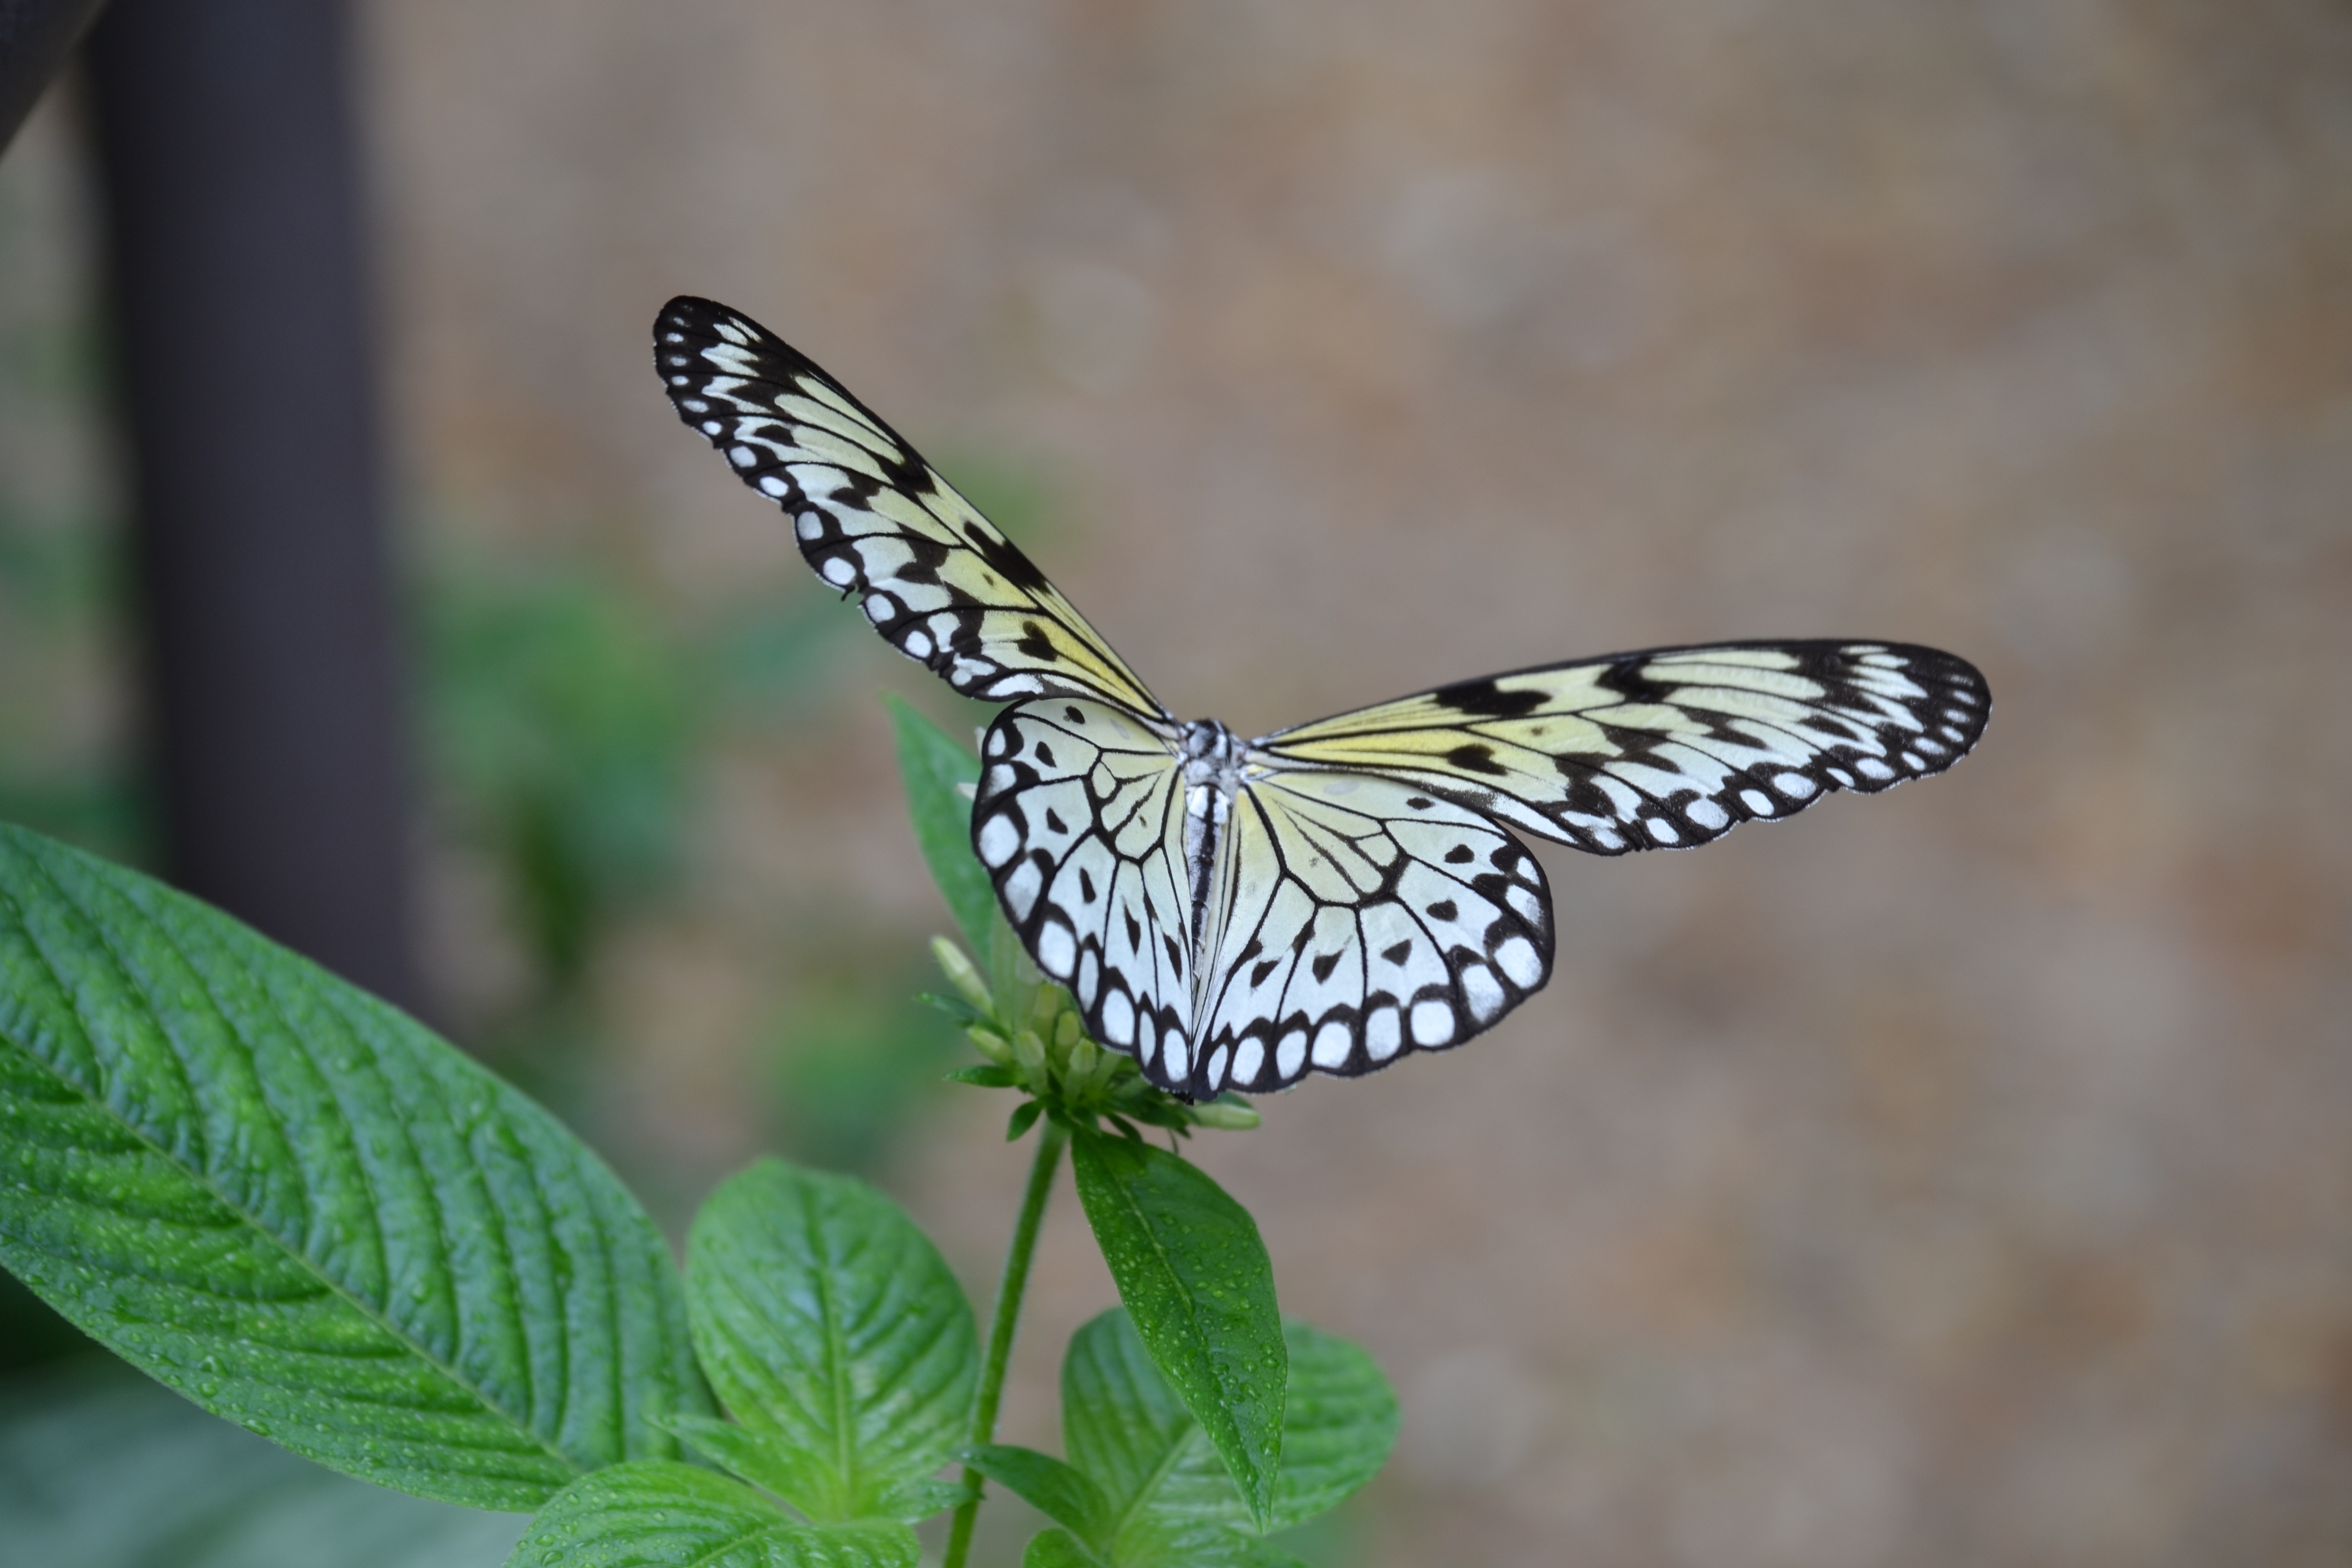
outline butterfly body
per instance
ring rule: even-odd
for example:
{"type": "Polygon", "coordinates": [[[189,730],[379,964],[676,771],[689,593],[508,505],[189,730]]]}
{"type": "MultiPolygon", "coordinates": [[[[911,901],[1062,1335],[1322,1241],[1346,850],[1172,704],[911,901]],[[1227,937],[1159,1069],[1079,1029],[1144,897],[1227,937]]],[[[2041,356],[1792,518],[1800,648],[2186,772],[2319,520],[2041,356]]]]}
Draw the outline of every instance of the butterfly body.
{"type": "Polygon", "coordinates": [[[860,605],[878,633],[967,696],[1009,703],[983,735],[971,840],[1010,922],[1044,973],[1071,988],[1097,1040],[1134,1056],[1154,1084],[1191,1098],[1285,1087],[1308,1072],[1361,1074],[1413,1051],[1446,1049],[1489,1028],[1548,981],[1554,954],[1550,897],[1542,869],[1515,831],[1602,855],[1704,844],[1742,821],[1789,816],[1837,790],[1871,793],[1947,768],[1977,742],[1990,710],[1983,678],[1964,659],[1916,645],[1844,638],[1645,649],[1478,678],[1243,742],[1221,721],[1178,721],[1034,566],[877,417],[798,353],[726,306],[680,298],[656,321],[656,361],[678,415],[721,450],[744,481],[783,506],[812,568],[860,605]]]}

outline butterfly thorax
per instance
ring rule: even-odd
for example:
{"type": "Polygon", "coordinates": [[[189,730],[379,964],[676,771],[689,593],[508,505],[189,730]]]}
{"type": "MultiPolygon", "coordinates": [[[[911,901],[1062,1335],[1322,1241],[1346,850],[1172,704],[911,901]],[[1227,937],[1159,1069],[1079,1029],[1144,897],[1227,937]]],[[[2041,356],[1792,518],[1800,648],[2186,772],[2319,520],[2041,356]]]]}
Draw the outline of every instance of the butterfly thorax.
{"type": "Polygon", "coordinates": [[[1212,719],[1189,721],[1181,730],[1185,807],[1184,854],[1192,894],[1193,953],[1202,951],[1204,921],[1210,908],[1217,853],[1235,798],[1243,784],[1244,746],[1223,722],[1212,719]]]}
{"type": "Polygon", "coordinates": [[[1181,735],[1189,808],[1193,791],[1203,785],[1213,786],[1228,803],[1240,787],[1244,746],[1223,722],[1212,719],[1190,721],[1182,726],[1181,735]]]}

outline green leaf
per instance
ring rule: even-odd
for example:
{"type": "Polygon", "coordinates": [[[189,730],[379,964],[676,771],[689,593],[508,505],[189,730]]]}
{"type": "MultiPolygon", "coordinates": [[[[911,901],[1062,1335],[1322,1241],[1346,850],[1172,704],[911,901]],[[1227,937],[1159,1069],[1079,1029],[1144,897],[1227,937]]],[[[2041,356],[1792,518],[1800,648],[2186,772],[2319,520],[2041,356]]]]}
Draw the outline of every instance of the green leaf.
{"type": "MultiPolygon", "coordinates": [[[[1295,1528],[1337,1507],[1377,1475],[1393,1446],[1399,1426],[1399,1404],[1376,1362],[1361,1347],[1294,1320],[1284,1325],[1289,1359],[1280,1468],[1266,1530],[1270,1532],[1295,1528]]],[[[1168,1488],[1171,1500],[1208,1496],[1231,1484],[1207,1445],[1195,1443],[1178,1459],[1168,1488]]],[[[1230,1496],[1202,1517],[1223,1517],[1238,1524],[1244,1516],[1239,1497],[1230,1496]]]]}
{"type": "Polygon", "coordinates": [[[989,1445],[965,1453],[964,1463],[988,1479],[995,1480],[1076,1534],[1092,1548],[1107,1547],[1110,1534],[1111,1503],[1100,1488],[1083,1472],[1056,1458],[1033,1449],[1011,1445],[989,1445]]]}
{"type": "Polygon", "coordinates": [[[503,1561],[523,1531],[524,1516],[443,1505],[363,1483],[318,1466],[219,1419],[119,1363],[99,1360],[10,1383],[0,1394],[0,1500],[8,1562],[47,1568],[486,1568],[503,1561]]]}
{"type": "Polygon", "coordinates": [[[991,952],[997,904],[992,883],[971,848],[971,802],[955,786],[976,784],[981,770],[977,756],[896,695],[887,698],[896,727],[899,763],[917,842],[951,913],[984,965],[991,952]]]}
{"type": "Polygon", "coordinates": [[[1066,1529],[1049,1528],[1032,1538],[1024,1553],[1021,1568],[1106,1568],[1103,1559],[1095,1554],[1075,1535],[1066,1529]]]}
{"type": "Polygon", "coordinates": [[[1008,1142],[1017,1142],[1035,1121],[1045,1110],[1045,1102],[1035,1100],[1027,1100],[1015,1108],[1009,1117],[1005,1138],[1008,1142]]]}
{"type": "Polygon", "coordinates": [[[946,1080],[983,1088],[1008,1088],[1016,1086],[1020,1080],[1013,1069],[993,1064],[984,1064],[953,1070],[944,1075],[946,1080]]]}
{"type": "Polygon", "coordinates": [[[759,1493],[738,1481],[676,1462],[645,1461],[614,1467],[574,1481],[539,1512],[508,1562],[509,1568],[917,1568],[920,1546],[912,1530],[904,1524],[873,1521],[825,1526],[800,1524],[759,1493]]]}
{"type": "MultiPolygon", "coordinates": [[[[1128,1314],[1116,1309],[1093,1320],[1074,1336],[1062,1372],[1065,1443],[1071,1465],[1097,1483],[1112,1512],[1109,1553],[1119,1568],[1202,1561],[1246,1563],[1282,1560],[1275,1550],[1241,1533],[1257,1525],[1204,1433],[1151,1361],[1128,1314]]],[[[1337,1505],[1377,1473],[1394,1441],[1397,1404],[1372,1358],[1349,1342],[1294,1321],[1285,1326],[1290,1354],[1282,1467],[1266,1528],[1293,1528],[1337,1505]]]]}
{"type": "Polygon", "coordinates": [[[1268,1521],[1280,1456],[1287,1357],[1268,1258],[1253,1219],[1204,1173],[1181,1158],[1142,1142],[1083,1131],[1073,1140],[1073,1168],[1082,1202],[1111,1274],[1151,1361],[1183,1399],[1227,1468],[1261,1530],[1268,1521]]]}
{"type": "Polygon", "coordinates": [[[0,1260],[81,1329],[202,1405],[331,1468],[420,1496],[486,1508],[529,1510],[583,1471],[629,1458],[676,1453],[661,1419],[709,1408],[688,1347],[681,1294],[663,1237],[612,1173],[548,1113],[407,1017],[207,907],[143,878],[22,830],[0,826],[0,1260]]]}
{"type": "Polygon", "coordinates": [[[740,1478],[781,1498],[790,1499],[823,1489],[825,1481],[820,1458],[773,1433],[709,1417],[674,1419],[669,1427],[694,1448],[740,1478]]]}
{"type": "Polygon", "coordinates": [[[803,1457],[760,1479],[814,1521],[920,1517],[933,1503],[920,1487],[963,1443],[979,1368],[979,1348],[970,1304],[939,1253],[896,1204],[862,1182],[764,1160],[723,1184],[696,1216],[688,1242],[688,1296],[696,1348],[719,1397],[745,1427],[780,1439],[775,1451],[803,1457]]]}

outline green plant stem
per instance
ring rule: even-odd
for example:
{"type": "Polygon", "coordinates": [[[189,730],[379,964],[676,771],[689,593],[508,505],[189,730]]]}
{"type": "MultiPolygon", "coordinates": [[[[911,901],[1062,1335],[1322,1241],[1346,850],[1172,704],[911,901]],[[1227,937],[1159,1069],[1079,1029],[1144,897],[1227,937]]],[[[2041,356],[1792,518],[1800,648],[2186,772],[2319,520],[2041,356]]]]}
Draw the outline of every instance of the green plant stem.
{"type": "MultiPolygon", "coordinates": [[[[970,1444],[976,1448],[992,1442],[1029,1270],[1058,1160],[1069,1134],[1053,1119],[1044,1121],[1021,1211],[1012,1237],[991,1324],[990,1338],[973,1413],[970,1444]]],[[[981,1500],[982,1478],[968,1467],[964,1477],[973,1494],[955,1510],[941,1568],[964,1568],[981,1500]]]]}

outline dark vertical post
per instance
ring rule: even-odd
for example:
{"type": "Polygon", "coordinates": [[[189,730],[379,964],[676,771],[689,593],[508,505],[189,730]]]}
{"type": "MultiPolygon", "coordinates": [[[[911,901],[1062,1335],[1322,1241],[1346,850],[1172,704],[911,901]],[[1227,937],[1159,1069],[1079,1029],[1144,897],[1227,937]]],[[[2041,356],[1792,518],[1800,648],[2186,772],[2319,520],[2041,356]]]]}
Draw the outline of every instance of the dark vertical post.
{"type": "Polygon", "coordinates": [[[101,0],[0,0],[0,147],[5,147],[44,90],[67,53],[97,12],[101,0]]]}
{"type": "Polygon", "coordinates": [[[367,988],[414,1006],[417,991],[406,938],[404,767],[352,97],[350,26],[341,0],[117,0],[89,36],[88,77],[110,251],[114,331],[135,477],[135,536],[167,875],[367,988]]]}

